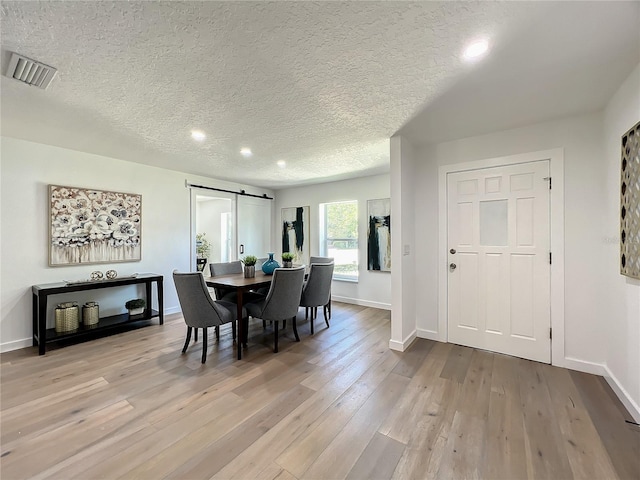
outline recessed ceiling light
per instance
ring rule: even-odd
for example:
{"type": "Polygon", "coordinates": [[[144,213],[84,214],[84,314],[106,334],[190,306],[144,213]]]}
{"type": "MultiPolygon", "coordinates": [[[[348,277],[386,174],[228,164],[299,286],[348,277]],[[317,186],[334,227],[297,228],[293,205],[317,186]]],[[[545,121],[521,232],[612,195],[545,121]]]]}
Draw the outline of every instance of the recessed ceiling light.
{"type": "Polygon", "coordinates": [[[286,162],[283,160],[279,160],[278,159],[277,164],[280,168],[285,168],[286,166],[286,162]]]}
{"type": "Polygon", "coordinates": [[[486,54],[489,48],[488,42],[485,40],[482,40],[471,43],[465,50],[462,56],[467,60],[473,60],[478,58],[486,54]]]}
{"type": "Polygon", "coordinates": [[[199,141],[203,141],[206,137],[205,133],[199,130],[192,130],[191,135],[194,140],[199,141]]]}
{"type": "Polygon", "coordinates": [[[244,147],[245,148],[241,148],[240,152],[244,157],[248,157],[252,156],[252,152],[250,148],[244,147]]]}

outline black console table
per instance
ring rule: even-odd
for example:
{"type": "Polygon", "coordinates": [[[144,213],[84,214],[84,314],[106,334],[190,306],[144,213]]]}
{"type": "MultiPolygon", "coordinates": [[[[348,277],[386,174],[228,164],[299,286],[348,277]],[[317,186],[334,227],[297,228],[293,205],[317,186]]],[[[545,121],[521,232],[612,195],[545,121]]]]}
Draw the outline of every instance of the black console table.
{"type": "Polygon", "coordinates": [[[45,355],[45,343],[97,334],[99,332],[105,333],[120,327],[125,324],[158,317],[161,326],[164,320],[163,309],[163,276],[151,273],[144,273],[133,277],[109,280],[102,280],[93,282],[69,283],[62,282],[32,286],[33,310],[33,346],[39,346],[39,355],[45,355]],[[123,314],[100,318],[98,324],[89,328],[81,327],[75,332],[56,333],[55,328],[47,329],[46,324],[47,302],[50,295],[123,286],[133,284],[145,284],[146,302],[147,306],[142,314],[136,315],[123,314]],[[152,298],[152,285],[155,281],[158,298],[159,311],[151,310],[152,298]]]}

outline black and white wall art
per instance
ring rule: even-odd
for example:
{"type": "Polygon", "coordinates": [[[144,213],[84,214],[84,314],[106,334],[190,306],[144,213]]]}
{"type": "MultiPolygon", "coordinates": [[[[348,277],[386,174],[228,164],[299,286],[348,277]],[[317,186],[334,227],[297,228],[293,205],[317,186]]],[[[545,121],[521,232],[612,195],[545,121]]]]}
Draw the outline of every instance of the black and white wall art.
{"type": "Polygon", "coordinates": [[[295,254],[294,264],[308,265],[310,260],[309,237],[309,216],[310,206],[304,206],[302,207],[291,207],[282,209],[282,253],[290,252],[295,254]]]}
{"type": "Polygon", "coordinates": [[[368,270],[391,271],[391,247],[390,198],[381,199],[368,200],[367,204],[368,208],[368,230],[367,241],[368,263],[368,270]]]}

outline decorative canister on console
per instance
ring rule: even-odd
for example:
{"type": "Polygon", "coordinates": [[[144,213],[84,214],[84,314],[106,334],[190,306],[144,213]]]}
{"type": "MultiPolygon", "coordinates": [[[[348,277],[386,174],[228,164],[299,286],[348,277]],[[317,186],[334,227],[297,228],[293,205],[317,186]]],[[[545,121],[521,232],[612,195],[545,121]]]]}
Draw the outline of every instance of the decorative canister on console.
{"type": "Polygon", "coordinates": [[[273,259],[274,253],[268,253],[269,258],[268,259],[268,260],[264,262],[262,266],[262,270],[265,274],[269,275],[273,274],[273,272],[275,269],[280,267],[279,263],[275,260],[273,259]]]}
{"type": "Polygon", "coordinates": [[[79,326],[79,310],[77,302],[65,302],[58,305],[55,311],[55,331],[58,333],[64,333],[76,331],[79,326]]]}
{"type": "Polygon", "coordinates": [[[82,308],[83,314],[83,323],[86,328],[94,328],[98,325],[99,319],[99,306],[97,302],[86,302],[82,308]]]}

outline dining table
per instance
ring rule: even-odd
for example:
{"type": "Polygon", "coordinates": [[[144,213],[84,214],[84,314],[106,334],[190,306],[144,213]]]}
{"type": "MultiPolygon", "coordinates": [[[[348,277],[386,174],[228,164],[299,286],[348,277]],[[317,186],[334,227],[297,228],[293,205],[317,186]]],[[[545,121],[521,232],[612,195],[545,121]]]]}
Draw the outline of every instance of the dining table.
{"type": "Polygon", "coordinates": [[[237,337],[238,341],[237,356],[239,361],[242,357],[242,346],[247,347],[247,337],[244,331],[244,325],[242,312],[243,306],[243,298],[245,293],[261,287],[270,286],[273,277],[272,273],[268,275],[261,271],[256,271],[254,277],[246,278],[243,273],[232,274],[216,276],[206,276],[205,279],[207,286],[216,288],[235,289],[237,296],[237,337]]]}

